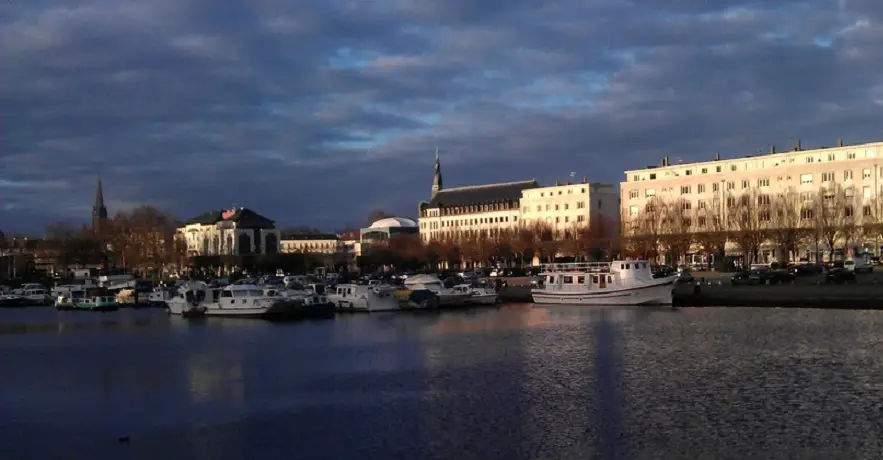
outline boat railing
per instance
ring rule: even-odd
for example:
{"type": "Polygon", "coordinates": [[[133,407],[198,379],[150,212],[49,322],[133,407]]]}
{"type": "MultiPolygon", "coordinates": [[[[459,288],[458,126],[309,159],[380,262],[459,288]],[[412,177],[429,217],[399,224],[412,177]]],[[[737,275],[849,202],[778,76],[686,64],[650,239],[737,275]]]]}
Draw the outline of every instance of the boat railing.
{"type": "Polygon", "coordinates": [[[611,262],[580,262],[578,263],[557,263],[541,264],[541,269],[542,273],[605,273],[610,271],[611,262]]]}

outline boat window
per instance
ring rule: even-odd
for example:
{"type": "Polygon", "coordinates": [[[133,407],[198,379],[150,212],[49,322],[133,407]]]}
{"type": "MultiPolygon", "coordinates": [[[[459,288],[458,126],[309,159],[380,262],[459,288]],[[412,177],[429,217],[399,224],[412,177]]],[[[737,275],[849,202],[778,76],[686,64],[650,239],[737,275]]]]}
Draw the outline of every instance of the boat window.
{"type": "Polygon", "coordinates": [[[628,270],[630,269],[630,264],[625,264],[625,269],[628,270]]]}
{"type": "Polygon", "coordinates": [[[607,275],[607,283],[610,284],[613,282],[613,276],[611,275],[607,275]]]}
{"type": "Polygon", "coordinates": [[[556,282],[554,281],[555,277],[553,276],[549,276],[548,279],[548,283],[551,283],[549,284],[556,282]]]}
{"type": "Polygon", "coordinates": [[[259,290],[250,290],[245,294],[251,297],[261,297],[263,294],[263,292],[259,290]]]}
{"type": "Polygon", "coordinates": [[[573,282],[573,277],[571,276],[563,276],[563,280],[562,282],[566,284],[572,284],[573,282]]]}
{"type": "Polygon", "coordinates": [[[226,291],[221,291],[221,297],[226,298],[234,297],[232,291],[224,290],[226,291]]]}
{"type": "Polygon", "coordinates": [[[585,276],[578,276],[577,279],[577,283],[580,284],[584,284],[585,282],[585,276]]]}
{"type": "Polygon", "coordinates": [[[347,294],[351,295],[353,294],[352,289],[353,288],[347,288],[346,291],[347,294]]]}
{"type": "Polygon", "coordinates": [[[591,278],[592,284],[598,284],[599,282],[599,275],[591,275],[591,278]]]}

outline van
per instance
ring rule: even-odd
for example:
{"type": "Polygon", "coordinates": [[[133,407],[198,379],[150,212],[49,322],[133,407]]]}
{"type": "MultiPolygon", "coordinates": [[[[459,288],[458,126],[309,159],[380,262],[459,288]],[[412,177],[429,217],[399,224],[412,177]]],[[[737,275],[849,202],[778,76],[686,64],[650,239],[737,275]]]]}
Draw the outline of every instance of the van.
{"type": "Polygon", "coordinates": [[[858,259],[860,260],[848,260],[843,262],[843,268],[847,271],[858,273],[873,273],[873,266],[868,264],[864,260],[858,259]]]}

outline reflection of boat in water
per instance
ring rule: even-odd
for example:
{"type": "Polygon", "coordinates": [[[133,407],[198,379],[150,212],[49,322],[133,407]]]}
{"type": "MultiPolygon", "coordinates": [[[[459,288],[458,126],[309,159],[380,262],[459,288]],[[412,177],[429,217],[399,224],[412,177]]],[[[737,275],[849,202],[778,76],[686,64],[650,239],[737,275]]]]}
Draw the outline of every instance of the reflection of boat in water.
{"type": "Polygon", "coordinates": [[[366,312],[389,311],[400,310],[399,303],[392,290],[380,288],[375,285],[339,284],[328,293],[329,300],[334,304],[338,311],[351,311],[355,312],[360,311],[366,312]]]}
{"type": "Polygon", "coordinates": [[[661,278],[653,278],[647,260],[630,260],[624,261],[585,263],[563,263],[543,265],[539,284],[532,289],[533,303],[542,304],[587,305],[671,305],[676,276],[661,278]]]}

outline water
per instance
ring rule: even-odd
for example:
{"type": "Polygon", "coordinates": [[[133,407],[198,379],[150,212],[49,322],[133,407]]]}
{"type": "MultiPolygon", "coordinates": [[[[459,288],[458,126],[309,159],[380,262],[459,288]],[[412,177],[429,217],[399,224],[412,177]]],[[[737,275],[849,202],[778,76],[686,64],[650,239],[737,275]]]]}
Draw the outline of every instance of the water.
{"type": "Polygon", "coordinates": [[[883,341],[883,312],[770,309],[667,309],[538,307],[513,305],[500,308],[433,314],[380,314],[341,316],[334,320],[292,323],[228,319],[190,321],[153,310],[123,310],[113,313],[57,312],[50,308],[0,309],[0,452],[3,459],[147,459],[166,458],[211,459],[577,459],[600,458],[643,459],[878,459],[883,453],[883,341]]]}

